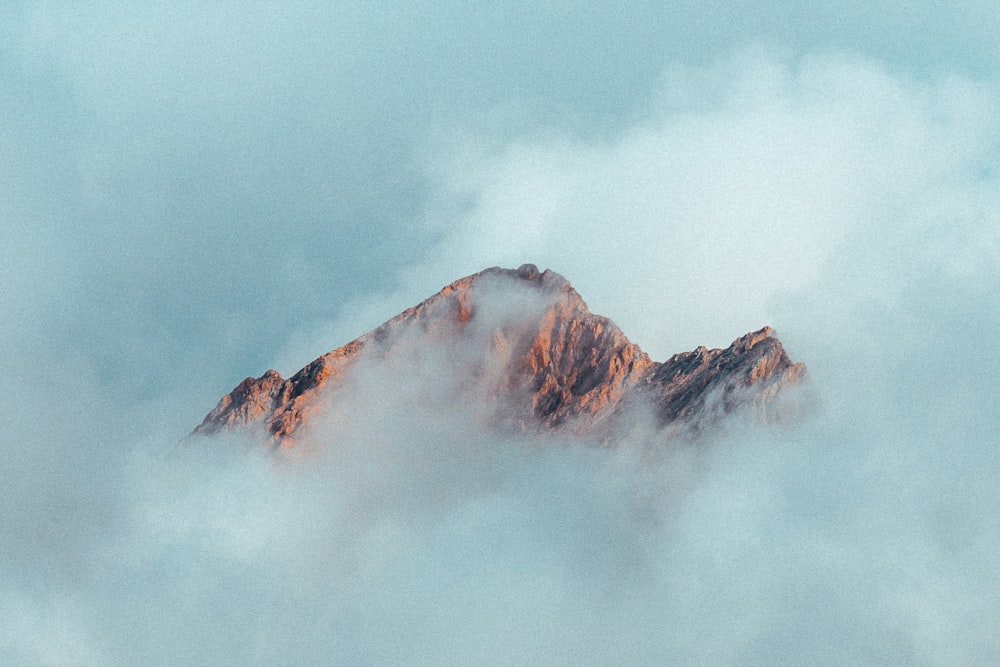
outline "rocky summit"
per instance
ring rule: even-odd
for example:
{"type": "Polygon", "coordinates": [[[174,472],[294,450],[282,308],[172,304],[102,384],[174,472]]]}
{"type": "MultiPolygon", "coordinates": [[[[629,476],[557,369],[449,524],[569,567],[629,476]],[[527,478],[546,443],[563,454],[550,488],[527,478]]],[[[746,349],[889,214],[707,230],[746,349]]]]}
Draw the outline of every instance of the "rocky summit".
{"type": "Polygon", "coordinates": [[[516,270],[491,268],[453,282],[433,296],[350,343],[322,355],[286,380],[272,369],[257,378],[247,378],[224,396],[194,432],[204,434],[233,429],[258,429],[273,446],[289,447],[359,376],[390,367],[387,383],[410,381],[441,386],[424,388],[439,401],[438,410],[475,403],[479,415],[500,429],[532,429],[604,436],[639,413],[669,434],[681,428],[698,429],[728,413],[745,408],[769,420],[780,415],[778,396],[805,378],[805,365],[791,362],[770,326],[738,338],[727,349],[699,349],[674,355],[662,363],[653,361],[608,318],[592,313],[575,289],[559,274],[527,264],[516,270]],[[423,374],[413,370],[423,364],[423,374]]]}

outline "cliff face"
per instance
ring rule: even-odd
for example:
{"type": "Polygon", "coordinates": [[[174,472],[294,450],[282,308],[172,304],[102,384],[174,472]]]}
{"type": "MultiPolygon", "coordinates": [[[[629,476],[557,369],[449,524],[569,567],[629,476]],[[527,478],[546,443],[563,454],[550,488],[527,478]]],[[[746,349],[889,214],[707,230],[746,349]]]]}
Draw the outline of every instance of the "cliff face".
{"type": "Polygon", "coordinates": [[[805,364],[792,363],[770,327],[740,337],[724,350],[699,347],[695,351],[676,354],[663,363],[655,364],[648,376],[646,390],[651,393],[662,423],[666,424],[682,420],[704,420],[731,411],[744,404],[749,404],[766,416],[769,405],[781,390],[787,386],[797,384],[805,378],[805,364]]]}
{"type": "Polygon", "coordinates": [[[531,264],[515,270],[492,268],[454,282],[435,295],[352,342],[316,359],[287,380],[271,369],[259,378],[247,378],[220,401],[194,432],[208,434],[224,429],[263,428],[274,445],[291,446],[297,432],[324,408],[336,388],[343,386],[359,363],[395,363],[404,373],[408,360],[435,351],[447,360],[447,380],[464,396],[495,407],[492,414],[498,427],[586,432],[619,416],[622,406],[637,400],[652,402],[661,428],[673,424],[698,424],[746,405],[764,414],[779,392],[804,378],[804,365],[792,363],[769,327],[741,337],[725,350],[701,348],[674,356],[662,363],[654,362],[610,320],[590,312],[581,297],[565,279],[551,271],[540,272],[531,264]]]}

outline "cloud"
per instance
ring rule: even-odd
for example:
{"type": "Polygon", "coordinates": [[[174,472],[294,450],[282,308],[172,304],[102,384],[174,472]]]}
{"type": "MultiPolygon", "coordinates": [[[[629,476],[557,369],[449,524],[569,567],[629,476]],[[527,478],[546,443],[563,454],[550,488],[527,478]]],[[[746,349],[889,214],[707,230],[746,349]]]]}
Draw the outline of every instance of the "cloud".
{"type": "Polygon", "coordinates": [[[427,216],[438,223],[450,213],[453,220],[429,267],[456,266],[461,274],[490,261],[513,266],[528,260],[564,271],[597,311],[608,314],[658,358],[705,343],[721,346],[736,335],[771,321],[770,302],[780,293],[813,283],[838,249],[878,233],[880,246],[930,215],[950,215],[926,209],[959,205],[957,192],[970,191],[977,197],[993,195],[979,175],[993,157],[997,135],[995,91],[983,84],[944,75],[924,81],[895,78],[876,63],[855,58],[818,56],[791,62],[757,51],[741,53],[706,69],[675,69],[665,76],[658,113],[613,141],[596,143],[565,137],[475,149],[460,142],[449,166],[435,169],[444,191],[467,205],[465,210],[448,200],[427,216]]]}
{"type": "Polygon", "coordinates": [[[473,18],[451,7],[373,13],[346,4],[337,15],[304,3],[285,13],[226,5],[147,12],[98,2],[72,15],[50,8],[7,7],[1,20],[0,187],[0,352],[4,358],[0,605],[0,661],[6,664],[544,663],[821,663],[989,664],[997,662],[996,487],[999,256],[994,10],[972,4],[957,7],[951,25],[929,20],[931,8],[832,8],[755,8],[734,16],[728,5],[588,13],[556,6],[544,20],[514,2],[473,18]],[[274,461],[239,440],[175,447],[224,389],[272,364],[287,372],[473,270],[527,261],[555,268],[656,358],[773,323],[795,359],[807,362],[821,408],[790,431],[734,424],[702,449],[645,450],[642,434],[611,449],[499,436],[466,416],[443,415],[414,388],[448,373],[448,362],[430,355],[411,369],[413,384],[391,393],[401,373],[365,375],[338,416],[340,437],[311,456],[274,461]],[[776,48],[729,51],[732,44],[762,42],[776,48]],[[613,31],[621,47],[601,49],[613,31]]]}
{"type": "Polygon", "coordinates": [[[736,421],[696,448],[678,442],[666,450],[636,433],[608,448],[541,437],[503,436],[489,429],[453,392],[454,355],[407,355],[359,368],[314,435],[316,441],[275,460],[239,437],[162,448],[166,455],[133,454],[121,475],[127,479],[117,522],[83,555],[87,576],[45,595],[23,586],[4,600],[19,629],[3,639],[12,662],[191,662],[271,664],[294,657],[295,662],[447,664],[537,662],[646,664],[659,661],[738,663],[809,659],[825,665],[865,661],[891,664],[990,663],[997,655],[993,556],[1000,537],[987,510],[996,503],[995,394],[983,391],[983,377],[1000,370],[999,355],[976,346],[996,332],[997,322],[981,317],[978,297],[996,297],[1000,289],[994,267],[983,263],[970,290],[960,277],[932,271],[933,260],[910,259],[940,291],[904,286],[892,309],[874,309],[866,294],[824,292],[855,268],[849,262],[787,299],[810,324],[828,319],[832,326],[811,331],[808,360],[823,407],[806,422],[786,430],[736,421]],[[928,354],[948,336],[949,351],[979,349],[936,365],[928,354]],[[869,316],[851,328],[839,312],[869,316]],[[942,304],[951,312],[946,325],[939,320],[942,304]]]}

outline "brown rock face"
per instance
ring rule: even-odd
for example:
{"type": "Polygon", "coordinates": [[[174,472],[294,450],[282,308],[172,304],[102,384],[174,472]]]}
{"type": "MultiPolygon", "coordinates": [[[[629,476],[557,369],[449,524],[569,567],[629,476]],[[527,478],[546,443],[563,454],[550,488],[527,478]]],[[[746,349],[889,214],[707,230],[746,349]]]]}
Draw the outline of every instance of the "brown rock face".
{"type": "Polygon", "coordinates": [[[609,319],[591,313],[577,292],[559,274],[527,264],[516,270],[493,268],[456,281],[428,299],[354,341],[316,359],[287,380],[271,369],[259,378],[246,378],[211,411],[194,433],[212,433],[223,429],[263,428],[274,445],[292,446],[296,432],[325,407],[337,387],[345,387],[359,363],[391,364],[405,376],[409,361],[436,351],[442,383],[453,382],[452,392],[483,405],[494,405],[493,420],[499,427],[587,432],[599,424],[613,422],[623,406],[634,400],[652,401],[661,426],[680,423],[700,423],[746,405],[764,414],[778,393],[804,378],[804,365],[792,363],[769,327],[739,338],[727,350],[703,348],[675,355],[663,363],[654,362],[609,319]]]}

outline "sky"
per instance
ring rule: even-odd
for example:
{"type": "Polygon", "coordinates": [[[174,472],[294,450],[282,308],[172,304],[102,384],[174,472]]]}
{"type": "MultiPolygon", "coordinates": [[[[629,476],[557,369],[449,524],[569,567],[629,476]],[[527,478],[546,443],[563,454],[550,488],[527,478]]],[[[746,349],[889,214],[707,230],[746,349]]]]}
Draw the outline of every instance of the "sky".
{"type": "Polygon", "coordinates": [[[778,664],[995,664],[1000,658],[998,599],[1000,378],[1000,9],[987,2],[882,2],[861,3],[405,3],[2,3],[0,19],[0,414],[5,427],[0,460],[0,662],[13,665],[240,664],[778,664]],[[680,448],[646,461],[641,437],[609,451],[501,439],[416,400],[427,378],[441,377],[440,359],[420,364],[404,381],[377,369],[351,389],[355,416],[376,405],[379,419],[343,418],[318,456],[279,464],[232,441],[179,450],[176,445],[237,382],[275,367],[285,376],[470,272],[528,262],[555,270],[656,359],[772,325],[794,360],[807,363],[816,410],[794,428],[772,429],[737,423],[696,454],[680,448]],[[380,380],[402,387],[387,397],[380,380]]]}

